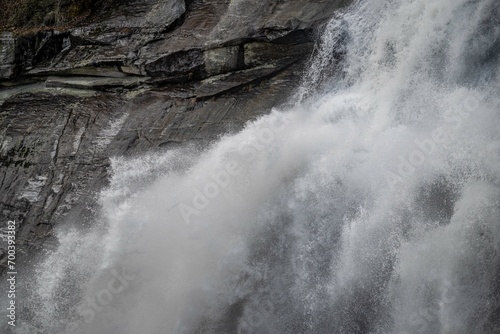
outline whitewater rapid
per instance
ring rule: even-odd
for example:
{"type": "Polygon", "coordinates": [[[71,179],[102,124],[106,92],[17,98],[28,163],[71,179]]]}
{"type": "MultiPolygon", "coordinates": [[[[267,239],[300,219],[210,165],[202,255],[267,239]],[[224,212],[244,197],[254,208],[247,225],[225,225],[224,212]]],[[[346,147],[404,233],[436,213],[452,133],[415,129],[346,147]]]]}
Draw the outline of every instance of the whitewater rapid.
{"type": "Polygon", "coordinates": [[[326,27],[302,86],[286,106],[247,124],[241,132],[225,136],[203,152],[190,147],[133,158],[113,158],[110,185],[99,194],[100,209],[89,229],[63,228],[58,232],[59,246],[36,265],[24,303],[32,317],[17,329],[18,333],[220,333],[468,333],[500,333],[500,13],[498,0],[360,0],[333,18],[326,27]]]}

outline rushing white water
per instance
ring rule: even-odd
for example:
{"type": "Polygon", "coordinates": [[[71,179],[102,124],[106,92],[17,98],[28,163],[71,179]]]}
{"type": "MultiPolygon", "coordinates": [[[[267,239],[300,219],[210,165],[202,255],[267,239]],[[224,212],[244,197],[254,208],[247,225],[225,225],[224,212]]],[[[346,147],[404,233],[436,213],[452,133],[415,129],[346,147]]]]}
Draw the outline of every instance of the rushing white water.
{"type": "Polygon", "coordinates": [[[202,153],[189,148],[133,159],[114,159],[111,185],[100,194],[101,214],[89,231],[61,230],[59,247],[35,268],[37,275],[25,305],[33,312],[31,324],[18,329],[19,333],[76,333],[448,333],[500,333],[500,20],[497,0],[374,0],[358,2],[331,20],[293,107],[275,111],[249,124],[239,134],[227,136],[202,153]]]}

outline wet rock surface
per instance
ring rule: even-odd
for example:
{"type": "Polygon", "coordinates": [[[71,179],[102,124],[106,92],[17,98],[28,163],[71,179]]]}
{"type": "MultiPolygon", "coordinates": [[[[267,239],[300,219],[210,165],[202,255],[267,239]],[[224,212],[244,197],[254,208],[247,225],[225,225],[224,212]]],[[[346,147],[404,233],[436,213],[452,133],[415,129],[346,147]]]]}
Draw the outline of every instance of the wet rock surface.
{"type": "MultiPolygon", "coordinates": [[[[19,253],[36,254],[38,250],[54,245],[52,231],[57,224],[74,222],[85,224],[95,205],[95,194],[106,184],[110,171],[109,158],[115,156],[130,156],[156,150],[163,151],[188,143],[208,144],[224,133],[238,131],[248,121],[285,102],[300,82],[304,67],[313,49],[316,32],[346,1],[280,1],[215,1],[150,0],[128,2],[99,22],[63,30],[48,29],[20,36],[10,32],[0,34],[0,229],[9,219],[18,222],[17,242],[19,253]]],[[[0,250],[5,244],[0,240],[0,250]]]]}

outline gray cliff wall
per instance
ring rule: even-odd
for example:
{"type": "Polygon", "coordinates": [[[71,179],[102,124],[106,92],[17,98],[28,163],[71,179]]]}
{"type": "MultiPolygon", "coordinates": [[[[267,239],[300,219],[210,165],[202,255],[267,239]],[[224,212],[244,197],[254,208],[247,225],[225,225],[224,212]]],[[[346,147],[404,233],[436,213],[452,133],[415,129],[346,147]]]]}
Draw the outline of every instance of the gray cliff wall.
{"type": "MultiPolygon", "coordinates": [[[[313,49],[317,29],[348,1],[297,0],[293,1],[271,0],[254,1],[246,0],[224,1],[149,0],[145,1],[129,1],[99,22],[58,31],[49,29],[19,36],[8,31],[0,34],[0,229],[9,219],[18,222],[17,242],[20,253],[35,254],[40,249],[53,246],[56,240],[51,237],[54,226],[60,222],[77,221],[83,224],[92,213],[96,192],[105,185],[109,176],[109,157],[134,155],[149,151],[169,149],[185,143],[195,142],[205,145],[217,139],[220,134],[239,130],[248,121],[285,102],[299,83],[307,61],[313,49]]],[[[0,265],[4,266],[4,243],[0,242],[0,265]]]]}

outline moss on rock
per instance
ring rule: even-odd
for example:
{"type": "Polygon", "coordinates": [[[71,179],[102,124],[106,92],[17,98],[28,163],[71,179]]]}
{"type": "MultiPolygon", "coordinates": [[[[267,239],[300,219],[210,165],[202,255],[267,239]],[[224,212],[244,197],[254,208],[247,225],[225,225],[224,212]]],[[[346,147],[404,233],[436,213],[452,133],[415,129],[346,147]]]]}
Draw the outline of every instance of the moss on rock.
{"type": "Polygon", "coordinates": [[[15,2],[8,0],[0,0],[0,11],[4,13],[0,20],[0,29],[5,30],[11,30],[44,26],[62,26],[77,23],[85,20],[94,14],[98,14],[103,10],[108,10],[125,1],[122,0],[25,0],[19,0],[15,2]]]}

